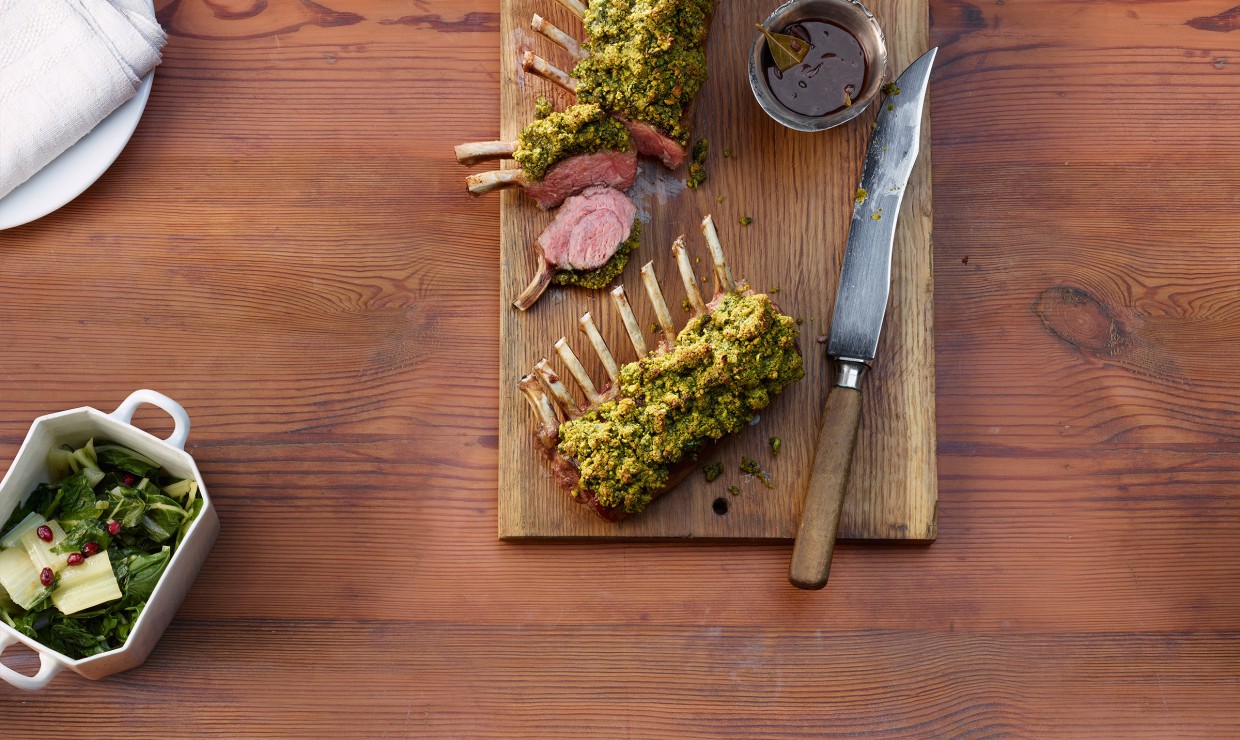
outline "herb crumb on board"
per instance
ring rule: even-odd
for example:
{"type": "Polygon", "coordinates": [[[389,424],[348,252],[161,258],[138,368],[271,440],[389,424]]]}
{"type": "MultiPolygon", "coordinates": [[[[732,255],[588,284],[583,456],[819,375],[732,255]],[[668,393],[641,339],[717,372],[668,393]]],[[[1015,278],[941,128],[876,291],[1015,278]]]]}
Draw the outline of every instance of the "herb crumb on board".
{"type": "Polygon", "coordinates": [[[743,457],[739,468],[742,472],[759,479],[766,488],[771,489],[775,487],[768,473],[764,471],[758,462],[747,457],[743,457]]]}
{"type": "Polygon", "coordinates": [[[707,482],[712,482],[721,476],[723,472],[723,465],[719,462],[715,462],[703,466],[702,471],[707,482]]]}
{"type": "Polygon", "coordinates": [[[708,174],[705,167],[708,151],[708,142],[707,138],[701,138],[693,146],[686,184],[690,189],[697,189],[708,180],[708,174]]]}

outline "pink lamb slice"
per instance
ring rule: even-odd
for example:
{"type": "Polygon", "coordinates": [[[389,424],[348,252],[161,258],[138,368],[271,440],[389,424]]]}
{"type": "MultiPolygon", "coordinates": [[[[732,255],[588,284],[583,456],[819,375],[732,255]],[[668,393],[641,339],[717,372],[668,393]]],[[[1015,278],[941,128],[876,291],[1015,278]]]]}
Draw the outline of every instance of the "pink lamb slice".
{"type": "Polygon", "coordinates": [[[611,187],[595,186],[587,189],[581,194],[567,199],[552,222],[539,237],[538,242],[547,261],[561,269],[590,270],[603,266],[630,235],[637,210],[635,204],[623,193],[611,187]]]}
{"type": "Polygon", "coordinates": [[[560,204],[567,198],[595,185],[603,185],[622,190],[629,188],[634,182],[637,172],[637,151],[631,150],[625,152],[607,151],[571,156],[552,166],[541,181],[529,183],[525,188],[525,193],[536,201],[541,208],[550,209],[560,204]]]}
{"type": "Polygon", "coordinates": [[[656,128],[645,123],[633,121],[617,116],[630,132],[635,146],[640,154],[659,158],[664,166],[670,169],[676,169],[683,163],[687,154],[685,147],[661,133],[656,128]]]}

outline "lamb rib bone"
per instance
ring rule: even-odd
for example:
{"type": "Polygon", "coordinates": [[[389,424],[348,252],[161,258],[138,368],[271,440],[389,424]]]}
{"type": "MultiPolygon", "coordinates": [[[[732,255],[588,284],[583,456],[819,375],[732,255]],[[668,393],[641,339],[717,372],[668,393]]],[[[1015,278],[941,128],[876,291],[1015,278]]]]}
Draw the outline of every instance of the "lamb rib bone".
{"type": "Polygon", "coordinates": [[[524,70],[535,74],[561,87],[571,93],[576,94],[578,80],[565,71],[557,67],[531,51],[524,51],[522,58],[521,65],[524,70]]]}
{"type": "Polygon", "coordinates": [[[680,273],[692,314],[694,317],[706,315],[707,309],[697,285],[696,276],[690,262],[683,235],[675,240],[672,249],[677,261],[680,273]]]}
{"type": "Polygon", "coordinates": [[[492,170],[471,175],[466,178],[468,192],[476,197],[495,190],[516,187],[524,187],[528,185],[523,169],[508,169],[504,170],[492,170]]]}
{"type": "Polygon", "coordinates": [[[624,288],[621,284],[611,291],[611,296],[620,315],[630,339],[639,358],[644,358],[649,352],[639,325],[630,305],[624,288]]]}
{"type": "Polygon", "coordinates": [[[714,270],[716,281],[717,292],[736,292],[736,285],[725,257],[711,215],[708,214],[702,221],[701,228],[709,247],[714,265],[714,270]]]}
{"type": "Polygon", "coordinates": [[[564,337],[561,337],[554,345],[555,350],[586,396],[589,406],[597,405],[602,400],[591,379],[564,337]]]}
{"type": "Polygon", "coordinates": [[[500,141],[469,142],[457,145],[454,149],[457,160],[460,164],[469,166],[486,161],[508,158],[518,150],[519,143],[517,140],[507,141],[500,141]]]}
{"type": "Polygon", "coordinates": [[[619,367],[599,331],[594,323],[590,312],[586,312],[579,320],[579,327],[586,335],[601,360],[610,379],[614,383],[618,380],[619,367]]]}
{"type": "Polygon", "coordinates": [[[573,418],[580,414],[580,408],[550,365],[545,356],[535,366],[534,371],[557,409],[567,418],[573,418]]]}
{"type": "Polygon", "coordinates": [[[531,28],[541,34],[549,40],[565,49],[576,62],[588,57],[588,53],[584,50],[578,40],[561,29],[546,20],[538,14],[534,14],[531,20],[531,28]]]}
{"type": "Polygon", "coordinates": [[[655,311],[658,323],[664,334],[664,340],[670,348],[674,343],[676,336],[676,330],[653,268],[653,261],[649,261],[641,269],[642,279],[648,296],[655,311]]]}
{"type": "Polygon", "coordinates": [[[572,13],[579,19],[583,18],[587,9],[586,4],[577,0],[557,0],[560,4],[572,13]]]}
{"type": "Polygon", "coordinates": [[[561,420],[554,406],[543,389],[539,380],[532,373],[521,378],[519,385],[520,389],[526,397],[544,430],[552,431],[557,430],[561,420]]]}
{"type": "Polygon", "coordinates": [[[556,267],[547,259],[539,242],[535,241],[534,248],[537,265],[535,275],[527,286],[513,302],[514,307],[522,311],[526,311],[539,299],[549,286],[554,276],[556,267]]]}

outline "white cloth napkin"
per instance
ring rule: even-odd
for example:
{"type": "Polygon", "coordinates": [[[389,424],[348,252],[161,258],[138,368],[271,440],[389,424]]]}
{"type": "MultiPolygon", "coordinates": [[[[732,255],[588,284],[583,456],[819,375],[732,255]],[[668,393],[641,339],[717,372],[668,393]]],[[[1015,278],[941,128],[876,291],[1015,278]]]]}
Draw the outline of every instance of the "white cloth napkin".
{"type": "Polygon", "coordinates": [[[143,76],[160,62],[166,35],[155,19],[150,0],[0,0],[0,198],[7,194],[62,153],[135,93],[143,76]]]}

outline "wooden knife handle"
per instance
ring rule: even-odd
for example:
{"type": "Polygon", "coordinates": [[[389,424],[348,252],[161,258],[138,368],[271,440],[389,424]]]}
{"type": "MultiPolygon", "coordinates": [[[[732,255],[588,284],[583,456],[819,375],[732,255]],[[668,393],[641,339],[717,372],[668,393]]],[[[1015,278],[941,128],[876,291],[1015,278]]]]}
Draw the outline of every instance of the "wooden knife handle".
{"type": "Polygon", "coordinates": [[[856,389],[836,386],[829,391],[822,422],[817,441],[812,472],[807,490],[789,571],[789,581],[798,588],[816,590],[826,586],[845,493],[847,487],[860,418],[862,401],[860,392],[856,389]]]}

